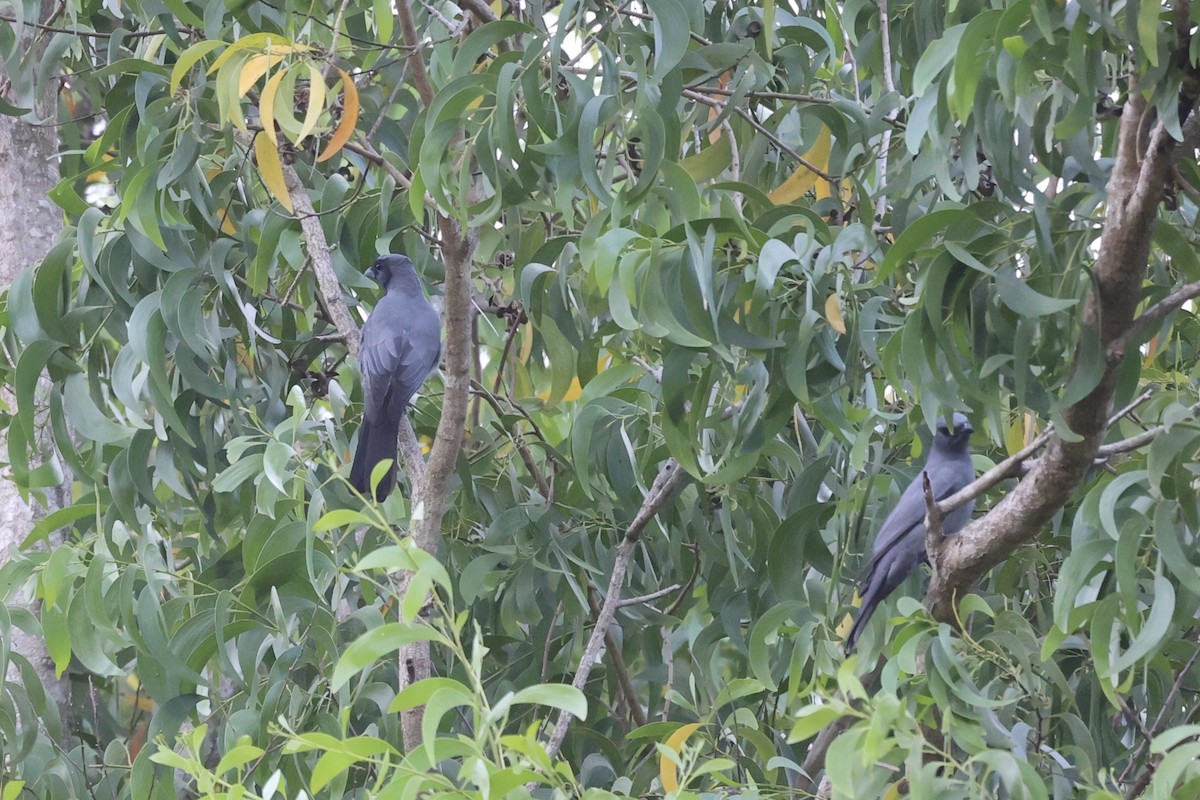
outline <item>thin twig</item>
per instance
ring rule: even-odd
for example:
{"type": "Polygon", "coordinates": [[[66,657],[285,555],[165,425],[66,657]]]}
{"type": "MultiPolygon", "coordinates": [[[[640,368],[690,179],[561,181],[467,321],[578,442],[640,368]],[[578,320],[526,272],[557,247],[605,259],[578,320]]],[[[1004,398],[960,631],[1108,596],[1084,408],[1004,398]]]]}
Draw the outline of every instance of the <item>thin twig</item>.
{"type": "Polygon", "coordinates": [[[322,69],[322,78],[327,80],[330,72],[333,67],[333,58],[336,58],[338,40],[343,19],[349,0],[342,0],[335,17],[331,30],[331,42],[329,50],[331,57],[325,64],[322,69]]]}
{"type": "MultiPolygon", "coordinates": [[[[1002,480],[1020,475],[1025,464],[1035,452],[1048,442],[1055,432],[1054,425],[1049,425],[1045,430],[1023,449],[1000,462],[959,491],[938,503],[939,512],[945,515],[987,491],[1002,480]]],[[[1142,392],[1127,405],[1110,416],[1106,424],[1107,429],[1130,413],[1152,395],[1154,390],[1150,388],[1142,392]]]]}
{"type": "Polygon", "coordinates": [[[411,8],[407,0],[399,0],[396,4],[396,16],[400,26],[405,44],[409,47],[408,63],[413,83],[424,106],[430,106],[434,96],[434,91],[429,79],[425,66],[422,53],[419,47],[419,38],[416,30],[411,8]]]}
{"type": "Polygon", "coordinates": [[[540,683],[546,683],[548,679],[548,673],[550,658],[550,654],[554,638],[553,634],[556,621],[562,613],[564,609],[565,600],[560,597],[550,621],[544,646],[540,676],[540,683]]]}
{"type": "Polygon", "coordinates": [[[460,0],[459,6],[469,11],[482,23],[495,22],[498,18],[493,10],[482,0],[460,0]]]}
{"type": "MultiPolygon", "coordinates": [[[[618,13],[637,19],[645,21],[652,21],[653,17],[649,14],[632,10],[627,8],[628,4],[624,4],[621,8],[617,9],[618,13]]],[[[713,43],[701,35],[692,31],[688,32],[693,41],[705,46],[709,46],[713,43]]]]}
{"type": "Polygon", "coordinates": [[[661,598],[681,588],[681,584],[672,584],[672,585],[645,595],[627,598],[620,600],[618,604],[619,609],[635,605],[649,603],[661,598]]]}
{"type": "MultiPolygon", "coordinates": [[[[528,471],[534,479],[543,497],[549,505],[553,503],[553,489],[543,474],[538,468],[523,440],[521,433],[514,427],[510,432],[510,438],[518,452],[528,471]]],[[[498,417],[502,418],[505,414],[497,396],[477,381],[472,380],[471,387],[476,396],[486,400],[498,417]]]]}
{"type": "Polygon", "coordinates": [[[498,394],[503,383],[505,368],[508,357],[514,341],[516,332],[519,327],[518,320],[520,316],[513,316],[509,321],[507,334],[499,363],[498,361],[497,372],[492,391],[496,394],[498,394]]]}
{"type": "MultiPolygon", "coordinates": [[[[730,177],[735,182],[741,182],[741,173],[740,156],[736,137],[732,125],[727,117],[721,122],[721,126],[729,140],[731,157],[730,170],[730,177]]],[[[741,192],[734,191],[731,196],[735,207],[740,215],[743,205],[743,196],[741,192]]]]}
{"type": "MultiPolygon", "coordinates": [[[[832,182],[837,179],[807,160],[794,149],[781,140],[750,112],[738,105],[732,111],[745,120],[756,130],[787,155],[823,179],[832,182]]],[[[724,110],[727,104],[723,101],[705,95],[701,93],[685,89],[682,94],[688,98],[717,109],[724,110]]]]}
{"type": "MultiPolygon", "coordinates": [[[[596,619],[594,627],[580,660],[572,685],[581,692],[585,687],[604,640],[604,635],[615,616],[626,573],[638,541],[646,527],[666,505],[676,489],[686,481],[687,474],[672,457],[664,462],[642,505],[626,531],[618,547],[606,596],[596,619]]],[[[559,753],[573,715],[563,710],[559,715],[553,732],[546,746],[546,754],[552,759],[559,753]]]]}
{"type": "MultiPolygon", "coordinates": [[[[1164,756],[1160,754],[1155,756],[1137,781],[1126,794],[1126,800],[1133,800],[1142,794],[1152,779],[1158,767],[1164,756]]],[[[1183,721],[1180,725],[1192,725],[1200,715],[1200,703],[1193,706],[1183,721]]]]}
{"type": "Polygon", "coordinates": [[[687,582],[681,589],[676,599],[667,609],[664,613],[668,616],[674,616],[682,605],[686,597],[690,594],[695,583],[700,573],[701,563],[699,556],[699,547],[694,544],[685,544],[684,547],[692,552],[695,561],[692,573],[687,582]]]}
{"type": "Polygon", "coordinates": [[[1158,735],[1161,731],[1168,710],[1179,694],[1185,677],[1200,657],[1200,647],[1197,647],[1187,662],[1177,675],[1172,688],[1162,702],[1160,710],[1150,728],[1151,734],[1158,735]]]}
{"type": "MultiPolygon", "coordinates": [[[[888,169],[890,145],[892,133],[891,128],[886,128],[882,134],[879,154],[877,158],[876,171],[877,188],[879,195],[876,201],[874,225],[882,225],[887,207],[887,197],[884,189],[888,169]]],[[[892,58],[890,42],[890,17],[888,11],[888,0],[877,0],[880,16],[880,29],[882,56],[883,76],[885,87],[890,94],[897,93],[892,69],[892,58]]],[[[890,121],[894,120],[898,117],[899,109],[895,107],[884,117],[890,121]]]]}
{"type": "Polygon", "coordinates": [[[1124,334],[1108,348],[1109,359],[1118,359],[1123,357],[1128,346],[1149,330],[1161,323],[1167,316],[1180,308],[1187,301],[1200,296],[1200,281],[1195,281],[1179,287],[1147,309],[1135,319],[1124,334]]]}
{"type": "MultiPolygon", "coordinates": [[[[1139,449],[1152,441],[1167,429],[1167,425],[1157,425],[1147,430],[1129,438],[1101,446],[1097,452],[1098,459],[1105,460],[1115,455],[1139,449]]],[[[1200,412],[1200,402],[1190,407],[1187,412],[1187,418],[1193,417],[1200,412]]]]}
{"type": "MultiPolygon", "coordinates": [[[[83,38],[100,39],[108,39],[119,34],[125,39],[144,38],[163,35],[163,31],[159,30],[149,31],[134,31],[122,30],[111,32],[101,32],[58,27],[27,20],[23,20],[22,25],[44,32],[72,34],[83,38]]],[[[0,14],[0,21],[16,24],[17,20],[13,17],[0,14]]],[[[181,31],[190,32],[188,28],[181,26],[181,31]]]]}
{"type": "Polygon", "coordinates": [[[657,383],[661,383],[663,374],[662,367],[655,367],[640,356],[635,355],[630,360],[635,364],[646,370],[657,383]]]}
{"type": "MultiPolygon", "coordinates": [[[[619,688],[636,726],[640,727],[647,724],[647,718],[639,697],[634,686],[618,642],[610,629],[606,629],[604,633],[605,650],[608,654],[619,688]]],[[[588,601],[593,618],[599,617],[600,609],[596,600],[596,588],[589,583],[587,590],[588,601]]]]}
{"type": "MultiPolygon", "coordinates": [[[[1160,710],[1149,729],[1150,737],[1143,740],[1133,754],[1118,780],[1120,784],[1126,783],[1130,774],[1145,753],[1154,737],[1161,733],[1166,714],[1175,700],[1182,686],[1183,681],[1200,656],[1200,647],[1198,647],[1177,675],[1172,688],[1162,703],[1160,710]]],[[[1131,793],[1129,797],[1136,797],[1140,791],[1131,793]]]]}

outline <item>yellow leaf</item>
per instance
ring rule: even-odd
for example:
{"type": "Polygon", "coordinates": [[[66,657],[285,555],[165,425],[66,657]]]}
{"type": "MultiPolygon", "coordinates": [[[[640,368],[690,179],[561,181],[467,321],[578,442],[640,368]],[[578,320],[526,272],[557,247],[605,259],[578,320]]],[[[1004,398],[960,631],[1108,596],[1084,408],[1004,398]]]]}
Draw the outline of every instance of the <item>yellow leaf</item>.
{"type": "Polygon", "coordinates": [[[277,147],[278,141],[275,129],[275,113],[274,106],[279,87],[288,70],[282,69],[271,76],[267,82],[260,98],[259,108],[261,125],[272,146],[277,147]]]}
{"type": "Polygon", "coordinates": [[[836,292],[830,294],[826,301],[824,310],[827,323],[836,331],[840,334],[845,334],[847,330],[844,320],[838,296],[836,292]]]}
{"type": "Polygon", "coordinates": [[[1157,355],[1159,350],[1160,342],[1159,336],[1156,333],[1146,345],[1146,354],[1145,356],[1144,363],[1147,367],[1153,362],[1157,355]]]}
{"type": "Polygon", "coordinates": [[[274,66],[282,60],[283,55],[273,52],[266,54],[258,54],[245,61],[239,74],[238,97],[244,97],[252,86],[274,66]]]}
{"type": "Polygon", "coordinates": [[[270,33],[254,33],[241,38],[226,49],[214,62],[208,69],[208,74],[215,72],[229,60],[237,54],[253,51],[283,55],[299,52],[306,52],[314,49],[307,45],[292,43],[278,34],[270,33]]]}
{"type": "MultiPolygon", "coordinates": [[[[723,136],[723,130],[721,126],[714,126],[709,132],[708,136],[710,144],[714,144],[723,136]]],[[[726,70],[717,80],[718,86],[723,89],[727,88],[731,74],[731,70],[726,70]]],[[[708,121],[711,123],[717,119],[720,113],[716,105],[710,105],[708,108],[708,121]]],[[[720,95],[714,95],[714,99],[724,101],[726,98],[720,95]]]]}
{"type": "Polygon", "coordinates": [[[522,337],[518,359],[520,364],[527,364],[532,352],[533,342],[533,336],[532,323],[528,322],[522,325],[522,337]]]}
{"type": "Polygon", "coordinates": [[[902,782],[898,781],[890,785],[888,789],[885,792],[881,800],[897,800],[901,797],[900,786],[902,782]]]}
{"type": "Polygon", "coordinates": [[[1030,443],[1036,435],[1035,417],[1029,413],[1024,413],[1008,428],[1005,434],[1005,444],[1007,452],[1011,455],[1019,451],[1030,443]]]}
{"type": "Polygon", "coordinates": [[[255,151],[260,174],[264,184],[268,190],[280,203],[290,213],[294,211],[292,202],[283,177],[282,164],[275,144],[267,136],[255,136],[255,151]]]}
{"type": "Polygon", "coordinates": [[[317,158],[318,163],[327,160],[340,151],[349,140],[355,129],[359,113],[359,101],[357,89],[350,77],[343,69],[337,68],[342,80],[344,99],[344,106],[340,123],[323,151],[317,158]]]}
{"type": "MultiPolygon", "coordinates": [[[[669,759],[660,755],[660,778],[664,791],[670,793],[678,792],[679,788],[677,765],[669,759]]],[[[664,745],[678,753],[689,736],[702,727],[700,723],[690,723],[678,727],[667,739],[664,745]]]]}
{"type": "MultiPolygon", "coordinates": [[[[801,163],[790,177],[768,194],[768,198],[776,205],[791,203],[819,185],[820,176],[801,163]]],[[[811,163],[819,169],[827,172],[831,145],[831,136],[828,127],[822,126],[821,131],[812,147],[803,156],[811,163]]],[[[828,187],[825,186],[825,196],[828,196],[828,187]]]]}
{"type": "Polygon", "coordinates": [[[240,338],[235,341],[236,360],[240,365],[253,373],[255,370],[255,359],[253,353],[240,338]]]}
{"type": "MultiPolygon", "coordinates": [[[[562,400],[567,402],[578,400],[582,393],[582,387],[578,377],[574,377],[569,387],[563,395],[562,400]]],[[[550,398],[550,389],[537,394],[537,397],[544,402],[548,402],[550,398]]]]}
{"type": "MultiPolygon", "coordinates": [[[[853,624],[853,615],[847,613],[838,625],[836,629],[836,635],[843,641],[846,639],[853,624]]],[[[854,593],[851,604],[855,608],[859,608],[863,600],[856,590],[854,593]]]]}
{"type": "Polygon", "coordinates": [[[231,216],[227,207],[221,207],[218,211],[221,221],[221,230],[225,233],[232,236],[237,233],[237,228],[232,221],[231,216]]]}
{"type": "Polygon", "coordinates": [[[296,140],[298,146],[314,129],[324,108],[326,89],[323,76],[315,64],[309,63],[310,81],[308,103],[304,120],[296,140]]]}

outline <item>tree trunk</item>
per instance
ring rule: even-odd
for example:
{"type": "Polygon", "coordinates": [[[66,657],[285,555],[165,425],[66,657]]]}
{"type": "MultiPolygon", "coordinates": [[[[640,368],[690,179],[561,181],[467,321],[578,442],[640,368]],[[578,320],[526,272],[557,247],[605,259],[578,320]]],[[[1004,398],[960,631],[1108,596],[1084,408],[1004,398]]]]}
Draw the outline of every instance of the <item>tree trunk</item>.
{"type": "MultiPolygon", "coordinates": [[[[36,125],[26,120],[0,115],[0,285],[7,287],[21,271],[34,267],[52,246],[62,228],[62,212],[47,196],[58,180],[57,135],[53,124],[36,125]]],[[[11,560],[37,519],[69,502],[70,480],[45,493],[45,504],[26,502],[10,479],[9,471],[5,469],[0,472],[0,561],[11,560]]],[[[57,678],[43,640],[13,627],[11,649],[28,659],[39,675],[46,690],[65,713],[66,688],[57,678]]],[[[56,115],[56,98],[48,92],[36,100],[34,113],[38,119],[52,122],[56,115]]],[[[13,603],[32,608],[37,604],[31,596],[13,598],[13,603]]],[[[0,453],[7,453],[7,433],[0,430],[0,453]]],[[[6,85],[4,64],[0,61],[0,87],[6,85]]],[[[3,401],[15,407],[14,398],[6,391],[3,401]]],[[[25,36],[32,47],[36,47],[32,36],[25,36]]],[[[6,98],[19,105],[23,98],[6,98]]],[[[46,446],[41,449],[49,458],[50,448],[46,446]]],[[[10,668],[9,680],[15,678],[10,668]]]]}

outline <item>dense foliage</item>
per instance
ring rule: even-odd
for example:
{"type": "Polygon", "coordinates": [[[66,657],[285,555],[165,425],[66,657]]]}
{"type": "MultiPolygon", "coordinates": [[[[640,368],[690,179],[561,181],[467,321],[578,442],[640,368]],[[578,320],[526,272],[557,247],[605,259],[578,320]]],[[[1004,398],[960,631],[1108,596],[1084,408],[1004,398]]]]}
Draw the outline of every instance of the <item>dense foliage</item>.
{"type": "MultiPolygon", "coordinates": [[[[7,291],[4,378],[17,400],[7,424],[12,477],[35,494],[70,477],[74,503],[45,517],[0,578],[9,593],[35,581],[42,614],[0,615],[0,627],[39,631],[76,699],[63,718],[29,674],[6,681],[0,724],[7,784],[39,797],[200,797],[503,795],[533,782],[568,795],[813,791],[824,768],[835,797],[1115,797],[1148,786],[1157,797],[1186,796],[1200,780],[1195,617],[1200,608],[1194,420],[1200,327],[1189,314],[1162,323],[1129,346],[1113,406],[1150,394],[1113,428],[1113,442],[1163,422],[1170,432],[1100,465],[1053,522],[961,599],[962,632],[925,617],[911,579],[845,660],[839,648],[870,537],[914,471],[935,418],[953,408],[970,413],[980,470],[1022,447],[1095,387],[1103,357],[1080,331],[1121,115],[1134,76],[1155,118],[1183,139],[1180,86],[1196,79],[1186,58],[1189,5],[917,0],[882,12],[869,2],[450,4],[331,3],[66,0],[46,19],[35,2],[0,2],[0,51],[13,84],[0,111],[20,116],[40,91],[57,91],[63,179],[53,195],[70,225],[57,247],[7,291]],[[459,221],[473,238],[476,362],[467,443],[458,457],[437,559],[410,545],[407,489],[377,508],[349,489],[346,462],[361,410],[360,380],[307,256],[314,243],[288,185],[293,170],[315,209],[346,299],[363,317],[377,293],[361,273],[379,252],[407,252],[438,295],[437,212],[459,221]],[[666,458],[691,476],[638,540],[616,624],[583,693],[569,688],[626,530],[666,458]],[[437,677],[398,692],[395,652],[415,639],[432,642],[437,677]],[[404,754],[399,711],[425,704],[423,747],[404,754]],[[545,752],[554,708],[578,712],[560,755],[545,752]],[[846,713],[854,719],[822,759],[812,737],[846,713]],[[59,459],[37,452],[38,426],[49,425],[59,459]],[[416,570],[402,597],[388,574],[416,570]]],[[[1200,171],[1185,158],[1155,229],[1145,293],[1150,302],[1200,275],[1194,240],[1200,171]]],[[[426,443],[437,426],[443,386],[433,377],[411,418],[426,443]]]]}

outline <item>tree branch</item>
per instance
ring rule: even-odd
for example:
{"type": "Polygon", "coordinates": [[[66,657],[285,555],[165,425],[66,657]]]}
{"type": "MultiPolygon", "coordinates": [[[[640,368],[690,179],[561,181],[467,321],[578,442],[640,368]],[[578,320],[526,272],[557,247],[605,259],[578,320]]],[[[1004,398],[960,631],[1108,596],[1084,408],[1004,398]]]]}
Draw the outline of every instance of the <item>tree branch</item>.
{"type": "Polygon", "coordinates": [[[929,562],[935,569],[938,560],[936,556],[940,553],[944,541],[943,524],[943,515],[935,498],[927,471],[922,470],[921,477],[923,488],[926,511],[925,520],[925,535],[926,551],[929,562]]]}
{"type": "Polygon", "coordinates": [[[460,6],[475,16],[479,22],[486,24],[486,23],[496,21],[498,18],[490,6],[481,0],[461,0],[460,6]]]}
{"type": "MultiPolygon", "coordinates": [[[[473,234],[449,216],[435,210],[442,258],[445,269],[443,320],[445,335],[443,361],[445,390],[440,420],[425,470],[414,491],[410,536],[421,549],[436,556],[441,546],[441,528],[449,486],[465,437],[465,427],[469,409],[469,391],[471,372],[471,334],[473,306],[471,302],[471,262],[476,242],[473,234]]],[[[409,0],[396,0],[396,14],[405,44],[409,48],[408,69],[422,104],[428,108],[434,97],[434,90],[426,70],[409,0]]],[[[419,642],[401,647],[399,685],[401,689],[430,676],[432,671],[429,642],[419,642]]],[[[406,752],[414,751],[422,742],[423,705],[402,712],[401,724],[406,752]]],[[[402,186],[401,173],[370,147],[380,164],[402,186]]],[[[398,590],[406,591],[412,574],[407,572],[400,575],[398,590]]]]}
{"type": "Polygon", "coordinates": [[[284,181],[301,227],[311,266],[317,281],[320,302],[352,355],[357,357],[359,347],[360,331],[359,325],[353,320],[344,301],[341,284],[332,266],[331,251],[321,226],[320,219],[310,199],[306,188],[292,165],[284,163],[283,168],[284,181]]]}
{"type": "MultiPolygon", "coordinates": [[[[626,574],[638,541],[647,525],[661,511],[676,489],[686,481],[687,474],[672,457],[663,463],[638,512],[626,531],[617,550],[606,596],[597,616],[594,628],[581,657],[572,685],[583,691],[604,640],[604,635],[615,616],[626,574]]],[[[553,759],[560,750],[572,717],[568,712],[560,712],[545,751],[553,759]]]]}
{"type": "Polygon", "coordinates": [[[998,463],[965,487],[937,504],[939,511],[944,515],[948,514],[972,499],[976,498],[1004,479],[1017,476],[1022,464],[1048,441],[1053,434],[1053,428],[1048,428],[1026,447],[998,463]]]}
{"type": "MultiPolygon", "coordinates": [[[[1104,436],[1121,360],[1107,360],[1102,375],[1089,394],[1063,411],[1063,420],[1074,435],[1069,440],[1051,431],[1045,452],[1029,472],[994,508],[943,543],[926,596],[926,606],[933,619],[953,624],[955,603],[983,574],[1033,537],[1062,508],[1093,464],[1104,436]]],[[[1083,307],[1081,340],[1098,340],[1103,353],[1126,335],[1134,320],[1147,265],[1156,213],[1167,180],[1185,150],[1171,139],[1161,121],[1152,128],[1145,151],[1139,145],[1139,134],[1146,103],[1137,86],[1133,86],[1123,111],[1117,138],[1116,156],[1108,187],[1108,205],[1091,287],[1083,307]]],[[[1075,353],[1073,371],[1078,374],[1085,354],[1081,346],[1075,353]]],[[[1195,105],[1195,96],[1183,94],[1180,99],[1190,110],[1195,105]]]]}
{"type": "Polygon", "coordinates": [[[618,603],[618,607],[623,608],[640,604],[649,603],[661,598],[681,588],[680,584],[672,584],[672,585],[645,595],[627,598],[622,600],[618,603]]]}
{"type": "Polygon", "coordinates": [[[427,107],[432,103],[434,92],[427,73],[411,7],[408,0],[396,0],[396,17],[401,29],[403,39],[408,50],[408,67],[413,83],[421,100],[423,106],[427,107]]]}
{"type": "Polygon", "coordinates": [[[1179,287],[1144,311],[1130,326],[1126,333],[1108,347],[1107,353],[1110,360],[1118,360],[1124,356],[1129,345],[1138,342],[1144,334],[1158,325],[1170,314],[1176,311],[1187,301],[1200,296],[1200,280],[1179,287]]]}
{"type": "MultiPolygon", "coordinates": [[[[510,432],[511,440],[530,474],[534,479],[543,497],[548,504],[553,504],[553,489],[543,474],[538,468],[523,440],[522,434],[514,425],[510,432]]],[[[503,417],[505,412],[494,393],[490,392],[477,381],[472,380],[472,388],[478,396],[486,400],[498,417],[503,417]]]]}
{"type": "MultiPolygon", "coordinates": [[[[892,130],[888,128],[883,131],[881,138],[880,152],[876,162],[876,180],[879,193],[876,203],[874,222],[875,227],[881,226],[884,218],[887,206],[887,197],[883,189],[887,181],[887,174],[892,130]]],[[[888,0],[878,0],[884,85],[888,92],[894,94],[896,90],[893,74],[890,35],[890,19],[888,11],[888,0]]],[[[893,108],[886,116],[887,121],[893,121],[899,116],[899,108],[893,108]]]]}
{"type": "MultiPolygon", "coordinates": [[[[609,656],[622,695],[628,708],[634,724],[639,727],[647,724],[647,718],[633,683],[619,645],[611,629],[605,629],[604,634],[604,641],[605,649],[609,656]]],[[[594,619],[599,616],[600,610],[596,597],[597,592],[589,580],[587,594],[590,609],[594,619]]]]}

